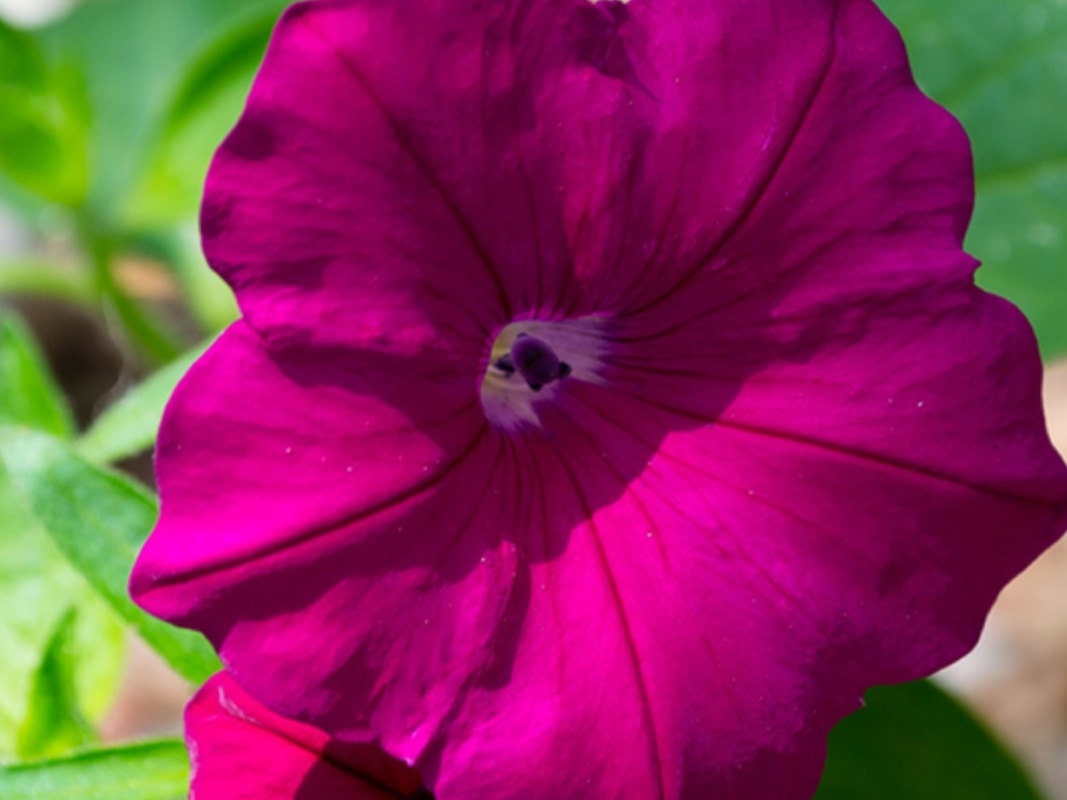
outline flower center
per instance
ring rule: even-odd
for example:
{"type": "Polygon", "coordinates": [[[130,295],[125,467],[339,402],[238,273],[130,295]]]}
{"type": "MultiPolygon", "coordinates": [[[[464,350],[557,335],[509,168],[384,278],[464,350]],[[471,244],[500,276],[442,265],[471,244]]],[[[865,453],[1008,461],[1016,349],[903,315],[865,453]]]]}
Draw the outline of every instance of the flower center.
{"type": "Polygon", "coordinates": [[[537,405],[556,400],[568,384],[578,381],[600,383],[605,351],[604,318],[588,317],[579,319],[548,322],[529,320],[512,323],[502,329],[493,343],[481,388],[482,405],[488,419],[502,429],[515,429],[526,425],[541,426],[537,405]]]}
{"type": "Polygon", "coordinates": [[[531,390],[539,391],[547,384],[570,375],[572,370],[568,363],[560,360],[550,346],[541,340],[521,331],[516,337],[510,346],[510,352],[501,357],[492,365],[505,376],[510,376],[517,372],[524,379],[531,390]]]}

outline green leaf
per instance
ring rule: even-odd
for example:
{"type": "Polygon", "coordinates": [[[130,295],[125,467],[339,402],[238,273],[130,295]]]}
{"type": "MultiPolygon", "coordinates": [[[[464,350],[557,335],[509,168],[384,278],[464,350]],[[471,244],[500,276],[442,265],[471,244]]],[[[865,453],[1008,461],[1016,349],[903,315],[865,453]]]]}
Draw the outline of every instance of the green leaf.
{"type": "Polygon", "coordinates": [[[28,89],[43,90],[48,87],[48,68],[38,45],[29,33],[14,27],[0,19],[0,85],[12,85],[19,84],[28,89]]]}
{"type": "Polygon", "coordinates": [[[272,3],[250,18],[240,20],[234,25],[224,29],[191,63],[167,112],[163,131],[169,133],[178,131],[217,99],[228,85],[238,84],[245,90],[249,89],[250,80],[261,61],[282,6],[272,3]]]}
{"type": "Polygon", "coordinates": [[[0,116],[0,169],[14,181],[34,193],[69,206],[77,206],[85,195],[87,170],[84,145],[86,126],[77,90],[80,74],[75,70],[55,67],[48,63],[36,39],[29,33],[17,30],[0,21],[0,105],[5,110],[0,116]]]}
{"type": "Polygon", "coordinates": [[[43,430],[61,437],[70,437],[74,429],[73,417],[41,354],[28,330],[13,314],[1,314],[0,319],[0,424],[18,424],[43,430]]]}
{"type": "Polygon", "coordinates": [[[183,294],[204,330],[211,334],[219,333],[240,317],[240,312],[233,292],[220,276],[209,268],[199,246],[199,235],[185,238],[194,240],[195,244],[183,246],[181,257],[174,262],[177,275],[182,287],[183,294]]]}
{"type": "Polygon", "coordinates": [[[216,656],[200,634],[175,628],[147,615],[133,604],[126,591],[129,573],[137,553],[154,522],[157,512],[153,498],[129,479],[83,460],[67,445],[52,437],[22,428],[0,427],[0,461],[28,509],[72,564],[104,598],[179,674],[198,684],[221,667],[216,656]]]}
{"type": "Polygon", "coordinates": [[[179,740],[165,740],[121,747],[84,752],[64,759],[0,768],[0,796],[7,800],[93,800],[180,800],[186,796],[189,779],[189,763],[184,745],[179,740]]]}
{"type": "Polygon", "coordinates": [[[0,116],[0,167],[15,181],[33,192],[52,200],[72,206],[79,203],[83,188],[78,169],[73,163],[74,157],[65,147],[64,138],[56,129],[50,114],[33,98],[26,97],[20,93],[0,88],[0,102],[4,107],[4,114],[0,116]]]}
{"type": "Polygon", "coordinates": [[[815,800],[1034,800],[1041,798],[1016,762],[978,721],[962,706],[930,682],[924,681],[890,687],[879,687],[868,692],[866,707],[837,725],[830,738],[829,760],[815,800]]]}
{"type": "Polygon", "coordinates": [[[899,25],[907,43],[920,86],[959,117],[973,140],[977,181],[977,204],[966,247],[985,263],[978,273],[979,284],[1016,302],[1033,322],[1045,357],[1067,353],[1067,327],[1062,321],[1067,294],[1067,127],[1062,123],[1067,105],[1067,3],[1050,0],[1016,0],[1009,4],[991,0],[940,0],[931,3],[912,0],[879,0],[887,14],[899,25]]]}
{"type": "Polygon", "coordinates": [[[74,646],[74,629],[75,615],[72,608],[61,620],[55,630],[35,679],[28,706],[30,712],[19,729],[18,754],[23,761],[57,756],[94,743],[97,737],[91,725],[80,712],[76,688],[77,656],[74,646]]]}
{"type": "Polygon", "coordinates": [[[140,226],[188,217],[195,211],[212,154],[237,119],[278,17],[278,8],[268,7],[266,11],[226,29],[191,63],[163,117],[142,181],[130,197],[124,217],[133,225],[140,226]]]}
{"type": "Polygon", "coordinates": [[[81,456],[98,463],[109,463],[142,452],[153,445],[165,405],[178,382],[192,364],[203,352],[205,348],[198,348],[154,373],[135,387],[100,415],[89,430],[82,436],[77,446],[81,456]]]}
{"type": "Polygon", "coordinates": [[[51,671],[55,654],[68,655],[72,692],[65,693],[68,714],[97,722],[110,706],[124,666],[124,631],[115,616],[67,562],[36,523],[10,481],[6,471],[0,467],[0,651],[0,761],[24,755],[33,738],[27,744],[26,731],[30,718],[39,713],[32,700],[49,681],[41,673],[51,671]],[[69,629],[63,622],[70,618],[69,629]]]}
{"type": "Polygon", "coordinates": [[[95,300],[95,292],[87,274],[53,262],[31,257],[26,259],[0,260],[0,294],[28,294],[45,295],[64,300],[77,305],[88,306],[95,300]]]}
{"type": "Polygon", "coordinates": [[[81,4],[57,23],[42,29],[38,34],[53,63],[76,63],[86,76],[89,105],[93,108],[93,127],[89,144],[91,205],[110,228],[115,226],[109,216],[125,206],[124,201],[143,171],[149,144],[186,67],[190,54],[198,53],[222,28],[265,7],[281,9],[285,0],[99,0],[81,4]]]}

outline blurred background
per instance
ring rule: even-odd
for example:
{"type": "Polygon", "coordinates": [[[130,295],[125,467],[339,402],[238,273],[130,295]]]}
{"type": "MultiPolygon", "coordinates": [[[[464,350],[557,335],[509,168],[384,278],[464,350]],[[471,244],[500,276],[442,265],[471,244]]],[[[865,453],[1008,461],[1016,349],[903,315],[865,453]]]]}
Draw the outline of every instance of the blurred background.
{"type": "MultiPolygon", "coordinates": [[[[27,424],[66,441],[81,464],[113,465],[151,489],[150,447],[162,402],[195,353],[236,315],[230,294],[207,268],[199,251],[195,214],[210,154],[236,118],[274,22],[286,2],[267,0],[0,0],[0,382],[0,421],[27,424]]],[[[1047,369],[1045,397],[1050,429],[1061,451],[1067,451],[1067,50],[1067,0],[883,0],[881,6],[903,31],[921,87],[961,118],[973,140],[979,196],[967,248],[984,262],[978,283],[1017,302],[1034,323],[1047,369]]],[[[91,748],[180,734],[180,716],[198,669],[176,671],[136,631],[148,637],[116,595],[122,560],[111,581],[79,566],[77,546],[57,537],[47,515],[25,500],[0,458],[0,764],[52,763],[91,748]]],[[[980,762],[1003,760],[1012,789],[987,790],[981,797],[1067,800],[1067,544],[1055,547],[1004,592],[977,651],[936,680],[970,712],[941,694],[879,694],[864,722],[836,734],[823,797],[980,797],[959,776],[980,762]],[[898,769],[925,771],[930,791],[858,789],[859,773],[876,774],[889,752],[898,769]],[[987,725],[1007,747],[1006,753],[988,737],[987,725]]]]}

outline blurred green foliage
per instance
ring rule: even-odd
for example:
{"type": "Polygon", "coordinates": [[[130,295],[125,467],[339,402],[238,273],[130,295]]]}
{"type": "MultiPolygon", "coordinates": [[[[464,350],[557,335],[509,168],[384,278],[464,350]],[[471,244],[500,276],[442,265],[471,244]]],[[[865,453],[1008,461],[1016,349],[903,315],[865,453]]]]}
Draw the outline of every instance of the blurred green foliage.
{"type": "Polygon", "coordinates": [[[201,635],[163,623],[135,606],[126,591],[129,571],[157,516],[156,499],[136,483],[118,473],[85,461],[67,444],[44,433],[19,427],[0,426],[0,463],[21,506],[31,514],[34,523],[46,532],[60,551],[119,616],[143,637],[179,674],[194,682],[202,682],[220,668],[219,660],[201,635]]]}
{"type": "Polygon", "coordinates": [[[0,797],[9,800],[179,800],[186,797],[189,778],[189,763],[183,742],[176,740],[143,743],[84,752],[41,762],[0,769],[0,797]]]}
{"type": "Polygon", "coordinates": [[[839,724],[829,739],[830,756],[816,800],[1037,800],[1040,796],[1019,765],[961,705],[930,682],[922,682],[869,690],[864,708],[839,724]]]}
{"type": "Polygon", "coordinates": [[[959,117],[972,138],[978,195],[966,247],[984,263],[978,274],[978,284],[1017,303],[1033,323],[1046,359],[1067,353],[1067,166],[1067,4],[1058,0],[1014,0],[1009,4],[988,0],[878,0],[889,17],[902,29],[920,86],[959,117]]]}
{"type": "MultiPolygon", "coordinates": [[[[121,672],[124,649],[122,626],[107,606],[63,556],[23,502],[14,480],[5,466],[6,453],[0,443],[0,654],[0,761],[48,756],[95,741],[93,727],[110,705],[121,672]]],[[[17,321],[0,316],[0,430],[37,430],[61,440],[74,435],[71,415],[28,332],[17,321]]]]}
{"type": "MultiPolygon", "coordinates": [[[[61,21],[33,33],[0,24],[0,199],[37,233],[73,243],[68,256],[84,284],[65,296],[91,303],[115,318],[128,342],[150,365],[169,362],[197,338],[215,333],[235,316],[234,302],[202,261],[194,229],[199,195],[212,151],[234,122],[283,2],[270,0],[99,0],[81,5],[61,21]],[[129,258],[145,258],[169,271],[198,330],[193,335],[145,309],[117,274],[117,265],[129,258]]],[[[51,293],[71,272],[70,266],[35,257],[31,265],[0,255],[0,289],[51,293]]]]}

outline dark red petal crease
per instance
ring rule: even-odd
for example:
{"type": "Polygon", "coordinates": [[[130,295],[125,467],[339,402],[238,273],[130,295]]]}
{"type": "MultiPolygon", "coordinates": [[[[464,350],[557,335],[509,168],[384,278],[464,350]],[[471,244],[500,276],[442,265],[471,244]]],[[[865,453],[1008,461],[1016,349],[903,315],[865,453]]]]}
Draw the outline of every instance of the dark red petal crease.
{"type": "Polygon", "coordinates": [[[191,797],[197,800],[376,800],[432,800],[415,771],[371,745],[347,745],[332,740],[322,732],[274,714],[251,698],[225,672],[212,677],[190,702],[185,715],[186,739],[190,754],[192,773],[191,797]]]}

